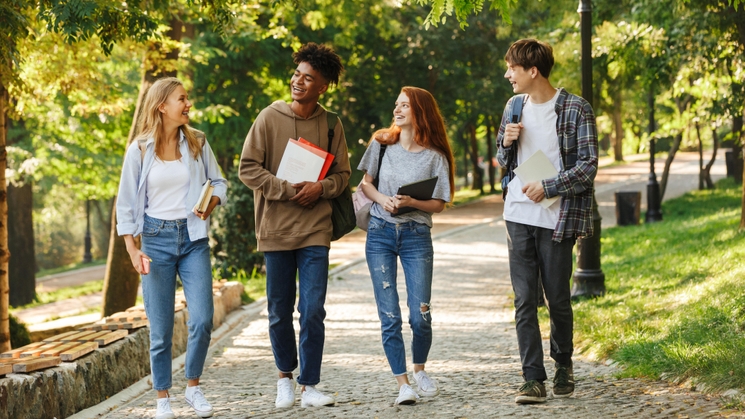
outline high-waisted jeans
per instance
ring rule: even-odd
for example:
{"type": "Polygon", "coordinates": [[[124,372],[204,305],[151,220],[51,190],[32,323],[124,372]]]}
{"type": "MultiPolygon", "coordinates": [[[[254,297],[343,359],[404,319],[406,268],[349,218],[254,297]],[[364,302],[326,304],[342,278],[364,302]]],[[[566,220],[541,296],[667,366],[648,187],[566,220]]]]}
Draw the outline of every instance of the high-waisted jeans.
{"type": "Polygon", "coordinates": [[[208,239],[204,238],[193,242],[189,238],[186,220],[160,220],[145,215],[142,237],[142,251],[151,258],[150,273],[142,276],[143,299],[150,326],[150,355],[153,389],[158,390],[169,390],[172,385],[172,343],[174,320],[174,307],[177,273],[182,283],[189,313],[188,326],[189,333],[186,353],[185,374],[187,379],[199,378],[202,373],[211,337],[213,315],[212,274],[211,270],[208,239]]]}
{"type": "Polygon", "coordinates": [[[430,229],[427,225],[411,222],[400,224],[393,224],[372,216],[367,234],[366,251],[367,262],[371,277],[381,325],[383,348],[394,376],[406,374],[406,360],[405,347],[402,334],[402,318],[397,287],[397,257],[401,260],[405,277],[409,312],[409,321],[413,337],[411,347],[413,364],[425,364],[432,344],[431,307],[430,303],[433,271],[433,249],[430,229]]]}
{"type": "Polygon", "coordinates": [[[300,314],[299,349],[299,359],[300,373],[297,379],[297,384],[314,386],[319,383],[325,337],[325,329],[324,322],[326,314],[324,307],[328,282],[329,248],[322,246],[311,246],[287,251],[276,251],[264,252],[267,275],[266,289],[269,323],[269,333],[276,366],[282,373],[289,373],[298,367],[298,344],[296,344],[293,316],[297,290],[296,281],[299,285],[299,293],[298,310],[300,314]]]}

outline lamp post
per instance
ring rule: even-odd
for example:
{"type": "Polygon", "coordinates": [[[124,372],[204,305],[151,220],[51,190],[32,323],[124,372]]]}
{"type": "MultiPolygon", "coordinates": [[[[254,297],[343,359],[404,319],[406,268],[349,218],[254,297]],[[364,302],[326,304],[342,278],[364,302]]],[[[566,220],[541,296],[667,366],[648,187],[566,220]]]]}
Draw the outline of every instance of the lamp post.
{"type": "Polygon", "coordinates": [[[84,253],[83,262],[88,263],[92,261],[91,246],[90,221],[90,200],[86,200],[86,230],[84,242],[84,253]]]}
{"type": "MultiPolygon", "coordinates": [[[[601,269],[600,256],[601,217],[598,211],[596,198],[593,191],[593,205],[592,209],[594,233],[591,237],[577,239],[577,268],[573,275],[573,285],[571,293],[571,298],[603,296],[605,292],[604,280],[605,276],[601,269]]],[[[592,107],[592,62],[591,49],[592,19],[591,15],[592,11],[591,0],[580,0],[578,10],[581,20],[581,54],[582,96],[592,107]]]]}
{"type": "Polygon", "coordinates": [[[650,164],[650,168],[649,181],[647,185],[647,212],[645,218],[646,223],[662,221],[662,215],[660,201],[660,188],[656,178],[655,169],[655,140],[653,136],[655,129],[655,118],[654,114],[655,110],[655,104],[653,86],[651,82],[648,95],[649,117],[648,134],[649,132],[650,164]]]}

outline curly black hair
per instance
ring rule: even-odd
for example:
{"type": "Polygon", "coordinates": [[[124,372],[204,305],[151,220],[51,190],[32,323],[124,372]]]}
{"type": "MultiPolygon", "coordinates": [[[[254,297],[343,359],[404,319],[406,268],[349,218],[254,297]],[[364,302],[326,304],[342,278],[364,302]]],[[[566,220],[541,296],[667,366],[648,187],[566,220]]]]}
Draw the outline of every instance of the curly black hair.
{"type": "Polygon", "coordinates": [[[299,64],[303,62],[309,63],[313,69],[319,72],[330,84],[334,85],[338,83],[340,75],[344,70],[340,57],[330,48],[322,44],[318,44],[310,42],[301,47],[297,52],[293,53],[293,59],[295,64],[299,64]]]}

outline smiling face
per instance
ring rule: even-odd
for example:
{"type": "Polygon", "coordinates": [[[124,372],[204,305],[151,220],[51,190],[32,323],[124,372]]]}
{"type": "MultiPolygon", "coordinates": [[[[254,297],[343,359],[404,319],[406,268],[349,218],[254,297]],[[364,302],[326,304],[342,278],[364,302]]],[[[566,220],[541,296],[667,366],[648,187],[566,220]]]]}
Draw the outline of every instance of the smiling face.
{"type": "Polygon", "coordinates": [[[189,123],[189,111],[192,105],[183,86],[179,85],[168,96],[165,102],[158,106],[162,116],[162,122],[165,127],[172,126],[181,126],[189,123]]]}
{"type": "Polygon", "coordinates": [[[507,70],[504,76],[511,84],[513,88],[513,92],[516,94],[525,93],[529,93],[533,81],[537,72],[536,66],[526,70],[524,67],[514,64],[510,64],[508,61],[507,66],[507,70]]]}
{"type": "Polygon", "coordinates": [[[408,96],[403,92],[401,92],[395,104],[395,107],[393,112],[394,116],[394,121],[396,125],[400,127],[409,126],[413,126],[414,119],[413,114],[411,109],[410,100],[408,96]]]}
{"type": "Polygon", "coordinates": [[[301,62],[297,67],[291,79],[290,87],[291,89],[291,95],[293,100],[302,104],[309,103],[316,103],[321,94],[325,92],[328,87],[328,83],[322,75],[317,71],[307,62],[301,62]]]}

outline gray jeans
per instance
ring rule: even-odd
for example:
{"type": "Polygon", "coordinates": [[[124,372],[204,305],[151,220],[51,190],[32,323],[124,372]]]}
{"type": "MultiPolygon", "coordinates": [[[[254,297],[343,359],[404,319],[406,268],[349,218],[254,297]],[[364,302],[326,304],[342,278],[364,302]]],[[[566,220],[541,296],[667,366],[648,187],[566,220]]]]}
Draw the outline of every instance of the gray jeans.
{"type": "Polygon", "coordinates": [[[572,239],[564,239],[559,244],[552,241],[553,230],[506,221],[506,226],[511,280],[515,297],[515,313],[516,329],[524,379],[543,381],[547,379],[546,371],[544,366],[542,340],[537,315],[538,303],[541,283],[550,315],[550,357],[560,364],[570,364],[573,351],[573,314],[571,304],[570,280],[572,272],[572,250],[576,240],[572,239]]]}

